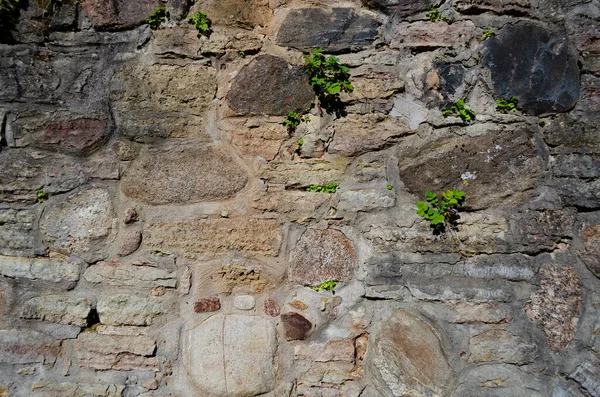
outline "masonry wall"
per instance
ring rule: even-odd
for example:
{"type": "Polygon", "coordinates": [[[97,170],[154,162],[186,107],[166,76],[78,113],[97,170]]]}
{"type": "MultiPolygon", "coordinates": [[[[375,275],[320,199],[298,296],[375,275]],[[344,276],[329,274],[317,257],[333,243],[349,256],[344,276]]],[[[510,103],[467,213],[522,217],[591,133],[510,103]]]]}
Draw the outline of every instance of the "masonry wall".
{"type": "Polygon", "coordinates": [[[487,397],[600,397],[600,62],[600,5],[594,0],[449,0],[438,6],[447,20],[431,22],[426,12],[438,4],[430,0],[297,1],[277,0],[93,0],[54,2],[29,0],[12,23],[3,19],[0,60],[0,396],[158,396],[487,397]],[[303,69],[304,55],[317,46],[349,67],[354,92],[341,94],[344,114],[330,114],[314,106],[315,94],[303,69]],[[438,192],[453,188],[466,191],[457,228],[438,234],[414,211],[427,190],[438,192]],[[210,36],[199,35],[186,17],[201,9],[213,22],[210,36]],[[440,111],[461,99],[477,114],[471,123],[440,111]],[[158,30],[151,30],[144,20],[163,4],[171,16],[158,30]],[[290,131],[281,124],[290,111],[310,110],[308,120],[290,131]],[[517,109],[505,114],[496,109],[496,99],[518,97],[517,109]],[[307,186],[339,183],[336,193],[310,192],[307,186]],[[336,280],[335,293],[312,288],[328,280],[336,280]]]}

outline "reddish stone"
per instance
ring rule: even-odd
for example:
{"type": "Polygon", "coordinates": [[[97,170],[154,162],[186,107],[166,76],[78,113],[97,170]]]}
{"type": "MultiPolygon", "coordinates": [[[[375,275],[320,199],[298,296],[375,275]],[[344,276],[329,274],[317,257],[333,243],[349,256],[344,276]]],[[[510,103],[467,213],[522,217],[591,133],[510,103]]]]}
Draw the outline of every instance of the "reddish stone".
{"type": "Polygon", "coordinates": [[[48,125],[41,143],[46,144],[57,144],[67,152],[79,152],[94,146],[99,142],[104,139],[106,131],[107,120],[89,119],[78,119],[76,120],[69,120],[54,124],[48,125]]]}
{"type": "Polygon", "coordinates": [[[196,313],[213,312],[218,311],[221,307],[220,301],[218,297],[211,297],[207,298],[204,298],[194,303],[194,310],[196,313]]]}
{"type": "Polygon", "coordinates": [[[304,317],[297,313],[292,312],[280,315],[283,323],[285,334],[287,340],[302,340],[306,339],[312,328],[312,323],[304,317]]]}
{"type": "Polygon", "coordinates": [[[264,303],[264,312],[268,315],[274,317],[275,317],[280,315],[280,307],[276,300],[273,298],[268,298],[264,303]]]}
{"type": "Polygon", "coordinates": [[[135,208],[129,208],[125,211],[124,216],[124,223],[127,224],[131,224],[138,221],[138,214],[135,208]]]}

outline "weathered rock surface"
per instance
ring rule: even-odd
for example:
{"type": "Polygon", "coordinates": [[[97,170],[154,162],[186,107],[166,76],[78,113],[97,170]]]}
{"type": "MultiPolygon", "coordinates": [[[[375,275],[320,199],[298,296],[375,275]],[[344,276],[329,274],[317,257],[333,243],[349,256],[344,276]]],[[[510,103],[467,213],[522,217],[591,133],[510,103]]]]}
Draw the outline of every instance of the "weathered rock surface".
{"type": "Polygon", "coordinates": [[[61,343],[46,335],[36,331],[24,329],[10,329],[6,330],[0,330],[0,363],[24,364],[41,363],[54,363],[60,351],[60,344],[61,343]]]}
{"type": "Polygon", "coordinates": [[[457,397],[462,396],[508,397],[521,397],[525,392],[528,396],[537,397],[541,397],[547,395],[543,381],[521,370],[516,366],[503,364],[505,365],[483,365],[472,368],[465,372],[461,378],[461,382],[458,386],[453,395],[457,397]]]}
{"type": "Polygon", "coordinates": [[[142,155],[139,159],[134,162],[123,178],[121,184],[121,189],[126,196],[151,204],[179,204],[218,200],[231,197],[245,187],[248,180],[247,175],[229,154],[220,148],[208,147],[173,147],[163,151],[157,151],[142,155]]]}
{"type": "Polygon", "coordinates": [[[404,17],[423,11],[431,9],[436,3],[431,0],[362,0],[362,3],[369,7],[383,11],[389,14],[396,15],[400,17],[404,17]]]}
{"type": "Polygon", "coordinates": [[[149,15],[153,13],[154,9],[161,6],[160,0],[143,0],[133,4],[124,0],[84,0],[81,5],[83,10],[98,29],[131,27],[143,23],[149,15]]]}
{"type": "Polygon", "coordinates": [[[194,303],[194,312],[199,313],[214,312],[218,311],[221,307],[220,299],[217,297],[209,297],[207,298],[203,298],[199,300],[194,303]]]}
{"type": "Polygon", "coordinates": [[[600,277],[600,224],[596,224],[596,222],[592,222],[591,224],[584,224],[581,231],[581,235],[583,246],[580,252],[580,256],[588,268],[598,277],[600,277]]]}
{"type": "Polygon", "coordinates": [[[34,319],[47,322],[78,326],[83,327],[87,326],[91,308],[90,302],[84,298],[75,299],[58,295],[48,295],[34,298],[27,300],[19,310],[19,317],[27,319],[34,319]]]}
{"type": "Polygon", "coordinates": [[[397,310],[389,319],[382,323],[380,333],[373,341],[372,350],[367,355],[366,360],[368,366],[379,373],[381,390],[388,390],[395,396],[410,394],[428,396],[443,395],[444,391],[451,389],[455,380],[453,370],[448,364],[447,355],[435,331],[424,319],[403,310],[397,310]]]}
{"type": "Polygon", "coordinates": [[[128,286],[142,288],[151,288],[158,287],[175,288],[177,283],[177,277],[175,273],[162,269],[151,266],[137,264],[118,261],[109,261],[105,262],[100,262],[87,268],[83,275],[84,279],[90,283],[107,285],[122,286],[128,286]]]}
{"type": "Polygon", "coordinates": [[[326,53],[353,49],[359,49],[367,47],[373,43],[378,33],[378,23],[372,15],[350,8],[333,8],[329,9],[317,8],[301,8],[290,11],[282,22],[277,35],[277,42],[280,46],[291,47],[306,51],[319,47],[324,48],[326,53]]]}
{"type": "Polygon", "coordinates": [[[73,397],[87,396],[102,397],[121,397],[126,386],[113,384],[85,383],[55,382],[48,380],[41,380],[32,385],[32,391],[34,397],[50,396],[73,397]]]}
{"type": "Polygon", "coordinates": [[[303,71],[302,67],[289,65],[284,59],[270,55],[261,55],[243,68],[233,79],[231,88],[227,96],[227,104],[239,115],[275,115],[282,116],[286,115],[291,111],[302,111],[310,107],[310,103],[314,100],[315,94],[310,86],[308,77],[303,71]]]}
{"type": "Polygon", "coordinates": [[[475,24],[470,21],[461,21],[451,24],[432,22],[423,22],[419,21],[414,23],[401,23],[396,26],[395,31],[395,35],[392,39],[390,45],[393,48],[415,47],[420,48],[428,47],[432,48],[443,47],[451,47],[466,46],[474,38],[476,30],[475,24]]]}
{"type": "Polygon", "coordinates": [[[576,51],[566,37],[559,35],[536,23],[523,21],[505,27],[495,36],[486,41],[486,47],[482,63],[491,70],[492,80],[496,93],[505,99],[517,95],[519,107],[532,114],[537,115],[567,111],[573,107],[579,98],[580,82],[576,51]],[[517,50],[513,47],[516,40],[521,44],[517,50]]]}
{"type": "Polygon", "coordinates": [[[57,283],[64,282],[71,283],[79,280],[82,265],[82,261],[73,258],[69,258],[62,256],[57,256],[50,258],[29,258],[0,256],[0,274],[12,278],[22,278],[32,280],[36,280],[51,281],[57,283]]]}
{"type": "Polygon", "coordinates": [[[313,324],[307,319],[303,316],[298,313],[293,312],[281,314],[281,318],[284,329],[286,340],[304,340],[309,335],[313,328],[313,324]]]}
{"type": "Polygon", "coordinates": [[[134,253],[139,247],[141,243],[142,239],[142,235],[140,230],[131,229],[124,232],[122,236],[122,242],[117,253],[118,256],[122,257],[130,255],[134,253]]]}
{"type": "Polygon", "coordinates": [[[146,336],[114,336],[104,335],[93,332],[85,332],[80,334],[76,341],[77,363],[80,367],[102,370],[119,370],[123,371],[138,370],[158,370],[158,360],[155,356],[156,344],[154,340],[146,336]]]}
{"type": "Polygon", "coordinates": [[[132,295],[119,294],[100,299],[97,304],[97,311],[102,324],[119,326],[124,325],[136,325],[143,326],[153,324],[157,317],[168,311],[168,305],[165,298],[159,297],[144,297],[132,295]]]}
{"type": "Polygon", "coordinates": [[[525,307],[525,311],[531,320],[544,331],[550,350],[557,351],[564,349],[572,341],[581,313],[581,305],[582,299],[580,278],[575,272],[566,266],[562,268],[552,264],[547,264],[540,271],[542,278],[539,289],[531,296],[525,307]]]}
{"type": "Polygon", "coordinates": [[[203,114],[216,94],[216,71],[212,68],[200,65],[190,64],[183,66],[157,64],[150,66],[124,66],[117,70],[113,79],[111,97],[113,101],[117,131],[125,136],[140,142],[146,142],[168,137],[200,137],[206,140],[206,135],[203,131],[203,114]]]}
{"type": "Polygon", "coordinates": [[[254,309],[256,302],[255,298],[253,296],[249,295],[239,295],[241,296],[236,296],[234,300],[234,305],[237,309],[242,310],[250,310],[254,309]]]}
{"type": "Polygon", "coordinates": [[[254,395],[267,392],[275,387],[275,370],[274,357],[276,349],[276,334],[273,325],[264,318],[252,316],[232,315],[226,316],[218,315],[210,318],[187,332],[184,347],[187,352],[187,358],[184,365],[196,389],[200,392],[211,393],[217,396],[240,396],[254,395]]]}
{"type": "Polygon", "coordinates": [[[145,233],[145,245],[164,252],[184,252],[188,255],[213,255],[230,251],[236,251],[257,255],[272,255],[277,254],[281,240],[281,227],[278,221],[264,219],[232,218],[226,219],[221,218],[192,221],[170,222],[159,222],[150,224],[145,233]]]}
{"type": "Polygon", "coordinates": [[[453,188],[459,188],[467,193],[464,205],[476,209],[486,208],[493,203],[516,204],[529,197],[528,191],[537,185],[544,169],[544,162],[528,128],[524,127],[512,127],[504,132],[492,132],[471,138],[450,138],[432,142],[417,149],[403,151],[400,155],[400,177],[410,191],[416,193],[420,197],[425,197],[425,191],[441,192],[453,188]],[[465,179],[469,184],[462,184],[465,179]],[[437,154],[444,153],[443,157],[437,154]]]}
{"type": "Polygon", "coordinates": [[[207,13],[215,24],[223,24],[243,27],[252,29],[256,26],[266,26],[269,22],[272,16],[272,12],[267,2],[260,0],[252,0],[241,2],[234,0],[208,0],[202,2],[202,10],[207,13]]]}
{"type": "Polygon", "coordinates": [[[504,330],[498,329],[494,329],[480,333],[470,339],[470,350],[471,354],[468,360],[475,363],[492,362],[501,362],[520,365],[526,364],[532,362],[537,356],[537,345],[526,342],[504,330]]]}
{"type": "Polygon", "coordinates": [[[91,188],[69,196],[66,200],[52,203],[45,212],[40,221],[40,229],[49,245],[55,249],[95,258],[102,254],[94,252],[97,244],[104,242],[111,232],[114,213],[110,192],[102,188],[91,188]]]}
{"type": "Polygon", "coordinates": [[[9,255],[33,256],[35,249],[34,223],[37,219],[37,215],[34,211],[25,209],[21,210],[13,209],[0,209],[0,254],[9,255]]]}
{"type": "Polygon", "coordinates": [[[291,259],[292,265],[290,279],[299,284],[308,285],[319,284],[324,281],[332,280],[339,281],[347,281],[351,280],[358,265],[356,253],[352,243],[340,232],[332,229],[322,230],[308,229],[303,235],[292,253],[291,259]]]}

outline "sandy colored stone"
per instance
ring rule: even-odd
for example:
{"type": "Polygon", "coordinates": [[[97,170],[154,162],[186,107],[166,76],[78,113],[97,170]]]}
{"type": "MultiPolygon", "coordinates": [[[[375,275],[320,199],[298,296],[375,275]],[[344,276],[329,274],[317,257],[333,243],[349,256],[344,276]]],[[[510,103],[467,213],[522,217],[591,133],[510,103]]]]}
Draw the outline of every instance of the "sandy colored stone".
{"type": "Polygon", "coordinates": [[[101,323],[108,325],[138,325],[143,326],[153,324],[157,317],[168,311],[167,304],[165,298],[153,297],[147,297],[121,294],[99,299],[97,305],[97,310],[101,323]]]}
{"type": "Polygon", "coordinates": [[[281,310],[279,305],[275,299],[273,298],[269,298],[265,300],[264,305],[264,309],[263,307],[265,314],[266,314],[272,317],[276,317],[280,315],[281,310]]]}
{"type": "Polygon", "coordinates": [[[145,246],[165,252],[182,252],[189,256],[204,255],[214,255],[231,251],[239,251],[249,254],[274,256],[278,251],[281,240],[281,226],[279,222],[274,220],[245,218],[218,218],[203,220],[153,223],[148,226],[145,233],[145,246]]]}
{"type": "Polygon", "coordinates": [[[85,367],[100,370],[121,370],[125,371],[134,370],[158,370],[158,360],[155,356],[156,344],[154,340],[146,336],[115,336],[103,335],[93,332],[84,332],[77,338],[75,346],[77,354],[77,364],[81,367],[85,367]]]}
{"type": "Polygon", "coordinates": [[[390,318],[382,323],[380,334],[375,338],[372,351],[367,353],[366,359],[370,368],[378,372],[382,381],[380,386],[389,390],[394,395],[400,396],[409,394],[420,395],[444,395],[443,391],[451,389],[454,379],[454,374],[440,340],[435,331],[423,318],[402,310],[396,310],[390,318]]]}
{"type": "Polygon", "coordinates": [[[256,302],[255,298],[253,296],[249,295],[239,295],[241,296],[236,296],[234,299],[234,305],[237,309],[242,310],[250,310],[254,309],[256,302]]]}
{"type": "Polygon", "coordinates": [[[164,151],[151,152],[140,156],[127,171],[121,182],[121,189],[126,196],[151,204],[179,204],[219,200],[231,197],[245,187],[249,177],[230,155],[222,149],[209,146],[199,147],[177,146],[164,151]]]}
{"type": "Polygon", "coordinates": [[[580,256],[586,265],[596,276],[600,277],[600,225],[597,224],[586,226],[582,231],[583,248],[581,251],[580,256]]]}
{"type": "Polygon", "coordinates": [[[126,386],[111,384],[83,383],[57,382],[49,380],[40,380],[32,385],[33,397],[81,397],[85,396],[104,397],[121,397],[126,386]]]}
{"type": "Polygon", "coordinates": [[[332,156],[322,160],[310,159],[300,162],[295,162],[273,161],[266,164],[261,164],[257,172],[257,176],[271,184],[299,187],[307,187],[314,184],[321,185],[339,181],[342,179],[348,163],[348,159],[344,157],[338,157],[332,156]]]}
{"type": "Polygon", "coordinates": [[[538,349],[536,345],[532,343],[528,343],[504,330],[498,329],[494,329],[480,333],[470,339],[470,353],[469,362],[479,363],[488,362],[501,362],[513,364],[522,365],[532,362],[538,356],[538,349]]]}
{"type": "Polygon", "coordinates": [[[150,266],[142,266],[120,261],[107,261],[95,264],[87,268],[83,275],[84,279],[90,283],[107,285],[122,286],[129,286],[141,288],[152,288],[160,286],[170,288],[175,288],[177,283],[177,275],[173,272],[150,266]]]}
{"type": "Polygon", "coordinates": [[[155,8],[162,6],[159,0],[142,0],[132,3],[126,0],[84,0],[81,4],[82,8],[85,13],[91,20],[95,27],[101,28],[114,27],[124,28],[125,27],[131,27],[143,23],[147,17],[153,13],[155,8]]]}
{"type": "Polygon", "coordinates": [[[328,280],[343,281],[351,281],[358,263],[355,250],[352,244],[341,232],[332,229],[320,230],[308,229],[303,235],[291,254],[291,266],[290,279],[297,283],[305,285],[315,285],[328,280]]]}
{"type": "Polygon", "coordinates": [[[75,299],[58,295],[46,295],[27,300],[19,309],[19,317],[27,319],[34,319],[47,322],[79,326],[84,328],[88,323],[88,319],[91,309],[91,304],[87,299],[83,298],[75,299]]]}
{"type": "Polygon", "coordinates": [[[211,394],[224,397],[228,396],[237,397],[260,394],[270,391],[275,385],[275,372],[274,357],[276,349],[276,333],[273,325],[264,318],[254,316],[232,315],[227,316],[217,315],[212,317],[187,332],[184,342],[184,348],[187,356],[183,362],[194,388],[199,392],[211,394]]]}
{"type": "Polygon", "coordinates": [[[353,339],[346,339],[342,340],[335,340],[323,342],[311,342],[303,344],[296,344],[294,350],[294,357],[298,360],[306,360],[319,362],[342,361],[352,362],[355,358],[355,348],[353,339]]]}
{"type": "Polygon", "coordinates": [[[90,256],[97,256],[92,251],[96,244],[103,242],[111,233],[114,214],[112,199],[109,192],[102,188],[91,188],[72,195],[63,200],[53,203],[44,213],[40,222],[40,230],[45,236],[46,241],[54,248],[72,253],[83,254],[90,256]]]}
{"type": "Polygon", "coordinates": [[[427,47],[444,47],[467,46],[471,40],[475,37],[476,27],[472,21],[467,20],[465,21],[459,21],[449,24],[442,22],[419,21],[410,23],[404,22],[398,24],[395,28],[396,33],[390,44],[392,48],[416,47],[420,48],[427,47]]]}
{"type": "Polygon", "coordinates": [[[122,234],[120,247],[117,253],[118,256],[122,257],[130,255],[136,251],[139,247],[141,243],[142,239],[142,235],[140,230],[135,230],[127,230],[122,234]]]}
{"type": "Polygon", "coordinates": [[[313,218],[317,218],[322,207],[331,202],[333,196],[326,194],[317,194],[310,192],[295,190],[286,190],[284,191],[277,191],[264,193],[256,200],[252,202],[253,208],[271,214],[276,214],[280,216],[284,216],[288,219],[301,222],[313,218]]]}
{"type": "Polygon", "coordinates": [[[247,0],[243,2],[236,0],[204,0],[196,2],[200,5],[192,9],[192,13],[198,9],[207,13],[214,24],[222,24],[243,27],[251,29],[258,26],[266,26],[269,22],[273,13],[269,6],[268,1],[260,0],[247,0]]]}
{"type": "Polygon", "coordinates": [[[286,127],[282,125],[279,119],[276,123],[263,121],[259,118],[255,119],[237,118],[229,118],[219,122],[219,129],[228,134],[231,142],[235,148],[239,150],[242,155],[249,156],[257,156],[269,161],[274,159],[279,151],[282,144],[289,136],[286,127]]]}

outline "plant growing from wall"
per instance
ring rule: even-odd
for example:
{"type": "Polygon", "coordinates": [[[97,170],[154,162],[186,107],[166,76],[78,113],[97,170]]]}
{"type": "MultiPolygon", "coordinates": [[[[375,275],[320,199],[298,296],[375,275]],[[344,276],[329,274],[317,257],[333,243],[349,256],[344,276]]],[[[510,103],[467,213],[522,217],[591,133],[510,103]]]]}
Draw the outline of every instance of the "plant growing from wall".
{"type": "Polygon", "coordinates": [[[162,7],[158,8],[155,8],[154,13],[147,18],[146,21],[150,26],[151,29],[154,30],[158,29],[162,23],[166,21],[168,14],[166,10],[166,7],[162,7]]]}
{"type": "Polygon", "coordinates": [[[305,189],[307,192],[326,193],[331,194],[336,193],[339,184],[335,182],[331,182],[333,183],[328,183],[324,185],[317,185],[315,184],[311,185],[305,189]]]}
{"type": "Polygon", "coordinates": [[[296,153],[297,151],[298,153],[304,144],[304,139],[301,138],[297,143],[295,149],[296,153]]]}
{"type": "Polygon", "coordinates": [[[37,189],[36,193],[37,197],[37,201],[38,203],[42,203],[46,200],[48,199],[48,193],[47,193],[41,188],[39,189],[37,189]]]}
{"type": "Polygon", "coordinates": [[[438,8],[434,7],[429,10],[426,14],[426,16],[431,22],[446,21],[448,20],[447,16],[443,15],[443,14],[438,8]]]}
{"type": "Polygon", "coordinates": [[[290,111],[287,116],[282,123],[288,130],[290,134],[294,132],[301,122],[307,122],[311,119],[307,113],[311,110],[307,108],[303,113],[290,111]]]}
{"type": "Polygon", "coordinates": [[[339,63],[339,58],[332,56],[327,57],[322,54],[322,48],[317,48],[312,50],[311,55],[304,55],[305,62],[304,71],[310,76],[310,83],[314,90],[319,101],[319,106],[324,109],[329,113],[334,113],[339,116],[343,114],[343,108],[340,97],[340,92],[352,92],[354,88],[350,81],[349,68],[339,63]]]}
{"type": "Polygon", "coordinates": [[[393,190],[393,185],[389,184],[386,186],[387,191],[388,190],[393,190]]]}
{"type": "Polygon", "coordinates": [[[518,99],[517,96],[512,96],[509,100],[499,99],[496,100],[497,106],[497,110],[501,112],[506,114],[513,110],[515,110],[518,103],[518,99]]]}
{"type": "Polygon", "coordinates": [[[313,286],[313,290],[318,291],[328,291],[334,293],[336,292],[334,290],[337,284],[338,283],[334,280],[327,280],[318,285],[314,287],[313,286]]]}
{"type": "Polygon", "coordinates": [[[461,99],[453,105],[449,107],[442,107],[441,110],[444,117],[453,116],[460,117],[463,121],[468,122],[474,120],[475,116],[474,111],[464,104],[464,100],[461,99]]]}
{"type": "Polygon", "coordinates": [[[199,36],[203,35],[209,37],[212,32],[211,27],[211,22],[206,13],[198,11],[188,18],[188,23],[193,24],[197,31],[199,36]]]}
{"type": "Polygon", "coordinates": [[[441,201],[436,194],[430,191],[426,191],[426,201],[419,201],[417,205],[416,213],[431,223],[429,224],[437,235],[445,230],[446,226],[455,227],[458,216],[458,210],[462,205],[465,198],[465,192],[456,189],[452,189],[442,193],[441,201]]]}
{"type": "Polygon", "coordinates": [[[490,38],[494,35],[494,32],[492,30],[486,29],[483,33],[483,40],[486,40],[490,38]]]}

